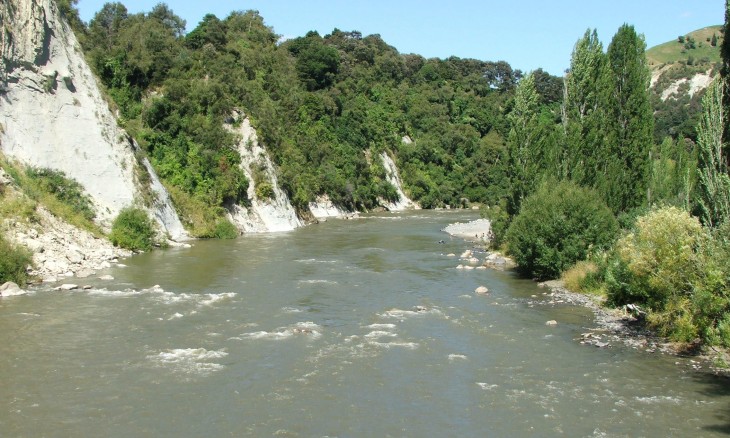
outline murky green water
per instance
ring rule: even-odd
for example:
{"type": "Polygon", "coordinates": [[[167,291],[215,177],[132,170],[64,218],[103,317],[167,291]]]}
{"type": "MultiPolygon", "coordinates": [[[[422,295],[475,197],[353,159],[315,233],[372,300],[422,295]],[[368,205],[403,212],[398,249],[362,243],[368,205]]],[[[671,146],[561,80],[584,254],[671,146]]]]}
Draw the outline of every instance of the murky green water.
{"type": "Polygon", "coordinates": [[[221,436],[300,436],[304,437],[585,436],[715,436],[730,432],[730,383],[690,369],[685,360],[618,347],[599,349],[581,344],[574,339],[593,325],[590,312],[574,307],[528,306],[529,296],[545,292],[534,284],[497,271],[459,271],[447,252],[461,253],[468,245],[439,232],[447,223],[476,218],[470,213],[427,212],[326,223],[279,235],[245,237],[235,241],[197,242],[193,248],[159,251],[125,260],[127,267],[109,269],[115,281],[88,280],[95,289],[67,293],[43,291],[0,301],[0,436],[216,437],[221,436]],[[475,296],[474,289],[483,284],[491,290],[490,296],[475,296]],[[544,325],[550,318],[559,321],[557,328],[544,325]]]}

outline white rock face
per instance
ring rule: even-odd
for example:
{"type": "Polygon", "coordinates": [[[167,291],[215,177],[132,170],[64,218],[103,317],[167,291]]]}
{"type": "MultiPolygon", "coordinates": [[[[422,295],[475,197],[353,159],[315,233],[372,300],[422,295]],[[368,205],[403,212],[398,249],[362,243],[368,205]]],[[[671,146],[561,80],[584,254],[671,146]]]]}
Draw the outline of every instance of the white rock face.
{"type": "Polygon", "coordinates": [[[319,196],[314,202],[309,203],[309,208],[313,216],[318,219],[323,219],[337,217],[345,217],[348,213],[335,206],[327,195],[319,196]]]}
{"type": "Polygon", "coordinates": [[[661,100],[665,101],[670,98],[677,99],[679,98],[678,94],[681,86],[688,83],[689,87],[687,94],[692,97],[697,93],[707,88],[713,80],[712,71],[711,69],[703,73],[696,73],[693,77],[688,79],[686,78],[679,79],[671,84],[661,93],[661,100]]]}
{"type": "MultiPolygon", "coordinates": [[[[390,202],[383,200],[381,204],[390,211],[401,211],[409,209],[420,209],[421,207],[413,201],[407,197],[403,190],[401,180],[396,165],[390,156],[384,151],[380,156],[386,171],[387,179],[395,188],[400,198],[398,202],[390,202]]],[[[406,140],[404,136],[404,143],[406,140]]]]}
{"type": "MultiPolygon", "coordinates": [[[[107,227],[120,210],[132,204],[141,197],[135,174],[137,163],[134,152],[135,146],[125,131],[119,127],[100,91],[96,80],[86,62],[73,33],[59,17],[55,0],[8,0],[0,4],[0,18],[3,30],[0,40],[0,48],[4,61],[0,66],[0,85],[3,95],[0,101],[0,150],[7,156],[30,166],[49,168],[61,171],[82,185],[95,204],[98,221],[107,227]]],[[[187,237],[167,196],[158,196],[158,205],[151,211],[162,227],[174,240],[187,237]]]]}
{"type": "Polygon", "coordinates": [[[257,134],[249,119],[241,114],[234,114],[234,119],[242,119],[238,128],[227,126],[242,137],[238,145],[238,151],[242,159],[241,168],[249,182],[247,195],[251,202],[251,207],[235,205],[230,209],[229,218],[243,233],[277,232],[290,231],[303,225],[297,215],[286,194],[279,186],[273,164],[265,148],[259,143],[257,134]],[[273,199],[260,199],[256,194],[256,188],[254,182],[254,169],[261,169],[264,177],[273,189],[273,199]]]}

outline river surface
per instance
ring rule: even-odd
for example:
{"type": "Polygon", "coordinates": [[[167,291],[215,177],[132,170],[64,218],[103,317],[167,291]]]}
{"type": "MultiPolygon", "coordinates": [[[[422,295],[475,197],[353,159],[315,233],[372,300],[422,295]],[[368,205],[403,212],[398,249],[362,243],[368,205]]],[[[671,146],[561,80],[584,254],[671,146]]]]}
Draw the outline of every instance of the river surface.
{"type": "Polygon", "coordinates": [[[136,256],[98,275],[111,274],[115,281],[77,280],[94,288],[63,293],[37,289],[32,295],[0,300],[0,436],[51,437],[211,437],[234,436],[368,437],[535,437],[653,437],[722,436],[730,431],[730,384],[692,367],[689,360],[617,346],[601,349],[581,344],[575,339],[595,325],[591,313],[581,307],[533,305],[533,294],[543,300],[545,290],[510,273],[487,270],[457,270],[457,258],[470,244],[440,231],[447,223],[477,218],[470,212],[419,212],[406,214],[370,216],[357,220],[335,220],[283,234],[246,236],[234,241],[199,241],[190,249],[170,249],[136,256]],[[482,284],[491,290],[486,297],[473,293],[482,284]]]}

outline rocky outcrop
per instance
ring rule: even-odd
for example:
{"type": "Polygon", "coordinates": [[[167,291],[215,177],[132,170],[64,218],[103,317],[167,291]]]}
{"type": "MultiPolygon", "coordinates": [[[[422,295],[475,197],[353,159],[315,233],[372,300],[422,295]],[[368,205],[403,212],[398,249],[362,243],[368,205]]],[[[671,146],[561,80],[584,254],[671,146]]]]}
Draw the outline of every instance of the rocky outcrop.
{"type": "MultiPolygon", "coordinates": [[[[138,161],[134,142],[120,126],[100,91],[96,80],[86,62],[73,33],[59,15],[55,0],[7,0],[0,3],[0,50],[3,62],[0,66],[1,93],[0,104],[0,150],[8,157],[30,166],[61,171],[81,184],[94,203],[99,223],[107,227],[120,210],[144,199],[142,192],[155,194],[156,202],[148,207],[163,231],[173,239],[183,239],[187,236],[162,186],[144,187],[137,175],[145,170],[138,161]]],[[[150,168],[146,171],[154,175],[150,168]]]]}
{"type": "Polygon", "coordinates": [[[339,217],[347,217],[349,213],[337,207],[326,194],[318,197],[314,202],[309,203],[309,209],[315,219],[323,219],[339,217]]]}
{"type": "Polygon", "coordinates": [[[274,166],[265,148],[259,143],[258,136],[248,117],[239,112],[235,112],[232,117],[232,122],[226,127],[240,136],[238,151],[241,157],[241,168],[249,182],[247,196],[250,201],[250,206],[233,205],[229,209],[229,218],[243,233],[279,232],[292,230],[302,226],[302,222],[298,217],[286,194],[279,186],[274,166]]]}

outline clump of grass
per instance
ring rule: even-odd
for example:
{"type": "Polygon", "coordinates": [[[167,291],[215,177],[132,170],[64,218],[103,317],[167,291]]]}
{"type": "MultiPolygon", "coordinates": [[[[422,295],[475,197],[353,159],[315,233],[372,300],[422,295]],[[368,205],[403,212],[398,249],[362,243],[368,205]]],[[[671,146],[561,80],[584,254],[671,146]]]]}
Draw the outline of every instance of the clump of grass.
{"type": "Polygon", "coordinates": [[[587,292],[584,284],[589,276],[598,273],[598,267],[593,261],[580,261],[562,273],[561,278],[566,288],[571,291],[581,293],[587,292]]]}

